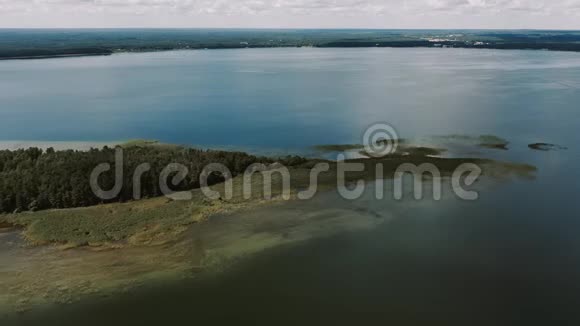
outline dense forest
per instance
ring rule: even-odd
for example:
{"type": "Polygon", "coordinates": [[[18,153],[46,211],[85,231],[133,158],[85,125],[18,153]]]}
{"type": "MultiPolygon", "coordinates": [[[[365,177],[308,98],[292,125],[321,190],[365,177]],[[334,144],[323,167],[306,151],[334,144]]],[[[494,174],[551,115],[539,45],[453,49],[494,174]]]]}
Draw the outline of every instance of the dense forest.
{"type": "MultiPolygon", "coordinates": [[[[50,148],[45,151],[35,148],[12,151],[6,150],[0,152],[0,213],[7,213],[58,208],[82,207],[105,203],[93,193],[90,184],[90,174],[100,163],[111,163],[111,170],[103,173],[99,178],[99,186],[104,190],[111,190],[115,183],[115,148],[104,147],[103,149],[92,149],[88,151],[77,151],[73,150],[59,151],[50,148]]],[[[270,158],[258,157],[239,152],[210,151],[178,147],[148,146],[131,146],[123,149],[123,187],[118,197],[105,202],[119,202],[133,200],[133,173],[140,164],[149,163],[152,169],[142,175],[141,194],[143,198],[163,195],[159,188],[159,174],[169,163],[179,163],[185,165],[189,171],[187,178],[171,190],[180,191],[199,188],[199,177],[204,167],[210,163],[220,163],[228,167],[234,176],[240,174],[253,163],[272,163],[270,158]]],[[[302,163],[304,159],[295,156],[278,160],[282,163],[290,165],[302,163]]],[[[209,182],[219,182],[219,176],[212,176],[216,179],[209,182]]]]}
{"type": "Polygon", "coordinates": [[[119,52],[141,52],[186,49],[228,49],[251,48],[300,47],[440,47],[506,49],[541,49],[561,51],[580,51],[580,31],[560,31],[504,30],[488,31],[466,30],[356,30],[255,29],[74,29],[68,30],[50,29],[46,30],[30,29],[9,29],[0,31],[0,60],[7,59],[46,58],[64,56],[97,55],[107,55],[119,52]]]}

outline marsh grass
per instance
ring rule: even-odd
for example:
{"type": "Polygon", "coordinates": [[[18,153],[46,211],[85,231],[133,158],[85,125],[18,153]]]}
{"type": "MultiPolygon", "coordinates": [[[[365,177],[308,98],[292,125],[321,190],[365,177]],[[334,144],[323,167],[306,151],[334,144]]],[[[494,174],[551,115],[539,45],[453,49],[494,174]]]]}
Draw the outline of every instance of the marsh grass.
{"type": "MultiPolygon", "coordinates": [[[[24,237],[33,245],[60,244],[67,248],[82,246],[96,246],[115,247],[162,244],[173,241],[191,225],[202,222],[214,215],[246,209],[279,200],[282,193],[282,175],[275,173],[272,180],[272,199],[264,200],[264,180],[260,174],[254,174],[252,178],[252,198],[245,200],[243,194],[243,180],[242,176],[234,178],[233,198],[229,200],[220,199],[214,200],[207,199],[199,189],[192,191],[192,199],[187,201],[176,201],[163,197],[123,203],[108,204],[83,208],[64,209],[1,215],[0,222],[6,225],[16,225],[24,228],[24,237]]],[[[398,167],[405,163],[416,164],[431,163],[437,167],[443,177],[450,177],[457,167],[465,163],[472,163],[481,166],[484,174],[497,179],[517,178],[534,178],[536,168],[525,164],[507,163],[483,159],[461,158],[443,158],[431,156],[442,152],[438,149],[424,148],[415,148],[406,155],[397,155],[376,159],[358,159],[348,161],[352,163],[362,163],[365,167],[364,172],[349,172],[344,177],[346,183],[362,180],[376,180],[377,163],[382,165],[384,178],[392,178],[398,167]]],[[[325,162],[330,165],[330,170],[319,175],[318,180],[318,190],[322,192],[337,188],[337,162],[312,160],[290,170],[291,182],[291,197],[296,199],[296,194],[310,186],[310,170],[316,163],[325,162]]],[[[224,194],[224,184],[216,184],[211,188],[224,194]]]]}

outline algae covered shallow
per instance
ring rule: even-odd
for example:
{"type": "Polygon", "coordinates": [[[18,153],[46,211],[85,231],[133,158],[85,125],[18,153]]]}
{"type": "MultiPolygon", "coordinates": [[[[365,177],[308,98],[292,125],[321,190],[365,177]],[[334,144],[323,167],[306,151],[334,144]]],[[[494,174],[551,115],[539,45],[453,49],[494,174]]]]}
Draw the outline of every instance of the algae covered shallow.
{"type": "MultiPolygon", "coordinates": [[[[23,227],[25,237],[33,244],[59,244],[67,246],[96,246],[107,245],[115,247],[130,244],[143,244],[167,241],[187,229],[189,225],[200,222],[217,213],[247,208],[263,203],[264,179],[260,173],[252,175],[251,182],[252,197],[247,199],[243,195],[244,176],[239,176],[233,179],[233,197],[224,201],[224,184],[213,186],[223,195],[218,200],[209,200],[199,189],[192,192],[190,200],[174,200],[163,197],[126,203],[102,205],[91,207],[0,215],[0,221],[23,227]]],[[[380,158],[352,159],[344,163],[361,163],[364,170],[339,175],[337,162],[315,159],[311,160],[299,159],[299,164],[289,167],[289,186],[287,196],[294,197],[301,191],[312,187],[311,172],[316,164],[324,163],[328,164],[328,170],[317,174],[316,185],[319,190],[336,189],[339,180],[346,184],[361,180],[392,179],[398,168],[405,164],[416,166],[427,164],[434,166],[442,177],[449,177],[463,164],[473,164],[479,166],[484,176],[504,179],[512,177],[533,178],[537,169],[531,165],[503,162],[489,159],[473,158],[445,158],[433,156],[445,152],[445,149],[406,146],[400,148],[399,152],[380,158]]],[[[283,178],[281,174],[274,173],[271,187],[273,199],[283,196],[283,178]]],[[[276,170],[275,164],[271,169],[276,170]]]]}
{"type": "MultiPolygon", "coordinates": [[[[86,207],[0,215],[3,225],[21,229],[10,233],[18,236],[21,247],[0,247],[0,251],[9,252],[11,257],[1,269],[2,304],[6,310],[28,313],[42,310],[54,304],[75,302],[84,298],[102,298],[166,280],[188,279],[229,268],[234,262],[269,249],[337,235],[346,232],[360,232],[374,229],[392,219],[395,213],[390,210],[390,199],[374,209],[370,206],[378,187],[386,187],[387,197],[392,195],[392,182],[375,183],[377,178],[391,180],[397,168],[403,164],[433,164],[440,172],[449,195],[453,198],[449,178],[457,167],[466,163],[476,164],[481,167],[486,183],[534,179],[538,169],[530,165],[477,158],[446,158],[431,156],[445,150],[411,146],[403,149],[404,155],[398,153],[380,158],[365,158],[349,160],[343,163],[361,163],[365,171],[351,172],[339,177],[337,169],[339,162],[315,159],[290,167],[290,198],[284,199],[281,175],[273,174],[272,195],[269,199],[264,197],[264,179],[259,173],[252,176],[251,183],[254,191],[248,200],[242,194],[243,176],[233,178],[233,198],[208,199],[199,189],[191,191],[191,200],[174,200],[164,197],[86,207]],[[338,179],[347,184],[362,180],[368,182],[363,197],[353,201],[342,199],[337,191],[338,179]],[[320,173],[317,182],[319,191],[314,198],[306,201],[299,199],[298,193],[311,186],[311,168],[320,163],[327,163],[330,170],[320,173]],[[75,275],[63,279],[60,275],[75,275]]],[[[225,183],[212,186],[213,190],[224,193],[225,183]]],[[[139,142],[124,146],[158,146],[139,142]]]]}
{"type": "MultiPolygon", "coordinates": [[[[451,312],[451,307],[465,309],[471,305],[463,299],[463,291],[440,294],[427,291],[429,285],[419,282],[436,279],[443,288],[463,281],[465,290],[478,294],[482,305],[502,306],[484,295],[490,289],[480,284],[489,272],[510,269],[510,275],[521,273],[512,267],[523,260],[514,256],[525,253],[526,227],[513,234],[495,232],[494,238],[488,238],[496,222],[503,220],[506,228],[516,227],[508,217],[513,213],[499,199],[521,182],[505,182],[485,177],[477,186],[482,195],[482,201],[470,203],[458,201],[448,191],[441,202],[408,200],[401,202],[390,200],[376,201],[373,194],[374,183],[368,183],[369,193],[354,202],[342,199],[333,191],[324,192],[310,201],[278,201],[250,209],[215,215],[203,222],[194,224],[174,242],[149,246],[130,246],[115,250],[103,248],[78,248],[64,251],[56,247],[32,248],[11,266],[20,273],[7,272],[4,264],[1,273],[9,283],[1,283],[3,298],[9,307],[21,300],[15,307],[21,315],[6,315],[5,324],[28,325],[53,322],[71,326],[82,321],[88,325],[138,322],[146,325],[158,322],[231,321],[236,320],[267,320],[284,324],[284,311],[292,304],[295,322],[309,320],[315,311],[326,312],[321,321],[355,321],[348,309],[335,311],[337,305],[363,303],[357,310],[365,308],[378,320],[392,320],[393,316],[406,320],[412,317],[394,307],[415,303],[411,311],[428,310],[414,319],[448,320],[453,317],[468,321],[472,316],[451,312]],[[489,247],[500,247],[509,242],[513,251],[495,255],[486,253],[489,247]],[[356,282],[357,286],[328,296],[332,288],[347,281],[356,282]],[[348,269],[349,276],[339,272],[342,267],[348,269]],[[256,313],[266,308],[273,314],[256,313]],[[97,317],[86,320],[87,314],[93,315],[97,317]],[[287,294],[278,298],[277,293],[287,294]]],[[[534,205],[523,206],[521,197],[514,202],[522,214],[534,209],[534,205]]],[[[535,265],[528,273],[546,273],[546,268],[535,265]]],[[[505,284],[502,291],[510,291],[518,285],[505,284]]],[[[524,180],[520,186],[529,188],[532,183],[524,180]]],[[[542,252],[527,252],[537,258],[542,252]]],[[[493,314],[483,319],[492,322],[493,314]]]]}

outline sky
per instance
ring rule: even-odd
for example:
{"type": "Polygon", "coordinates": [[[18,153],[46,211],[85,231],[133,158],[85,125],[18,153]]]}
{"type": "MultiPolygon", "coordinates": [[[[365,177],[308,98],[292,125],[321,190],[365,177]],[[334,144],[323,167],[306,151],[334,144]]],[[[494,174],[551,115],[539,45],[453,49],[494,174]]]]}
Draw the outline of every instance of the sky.
{"type": "Polygon", "coordinates": [[[420,28],[523,29],[580,29],[580,0],[212,0],[0,0],[0,28],[67,28],[86,27],[90,28],[137,27],[264,28],[420,28]]]}

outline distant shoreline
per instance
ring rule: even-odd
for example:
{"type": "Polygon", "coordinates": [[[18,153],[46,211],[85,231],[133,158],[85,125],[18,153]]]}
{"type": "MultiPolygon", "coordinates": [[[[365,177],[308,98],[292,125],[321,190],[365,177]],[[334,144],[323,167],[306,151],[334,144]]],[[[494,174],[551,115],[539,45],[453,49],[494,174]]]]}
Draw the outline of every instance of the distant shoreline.
{"type": "Polygon", "coordinates": [[[338,29],[316,30],[247,30],[225,29],[118,29],[96,30],[85,29],[71,30],[0,30],[0,60],[17,60],[96,56],[105,56],[117,53],[137,53],[182,50],[242,49],[251,48],[298,48],[302,47],[323,48],[460,48],[510,50],[540,50],[580,52],[580,31],[493,30],[360,30],[338,29]]]}
{"type": "Polygon", "coordinates": [[[28,56],[24,56],[4,57],[0,57],[0,61],[15,60],[25,60],[44,59],[65,58],[74,57],[78,57],[101,56],[108,56],[113,54],[113,52],[109,52],[111,53],[93,53],[71,54],[60,54],[48,55],[28,56]]]}
{"type": "Polygon", "coordinates": [[[34,147],[45,150],[49,148],[52,148],[56,150],[76,150],[87,151],[93,148],[102,148],[105,146],[113,147],[120,144],[126,143],[128,141],[112,141],[108,142],[90,141],[0,141],[0,150],[12,150],[10,151],[32,148],[34,147]]]}
{"type": "Polygon", "coordinates": [[[457,42],[450,42],[434,43],[429,41],[403,42],[384,42],[380,43],[372,42],[361,42],[338,41],[329,43],[317,45],[257,46],[213,46],[202,48],[180,48],[182,47],[159,49],[131,49],[114,51],[110,51],[99,53],[69,53],[45,55],[13,56],[2,57],[0,52],[0,61],[17,60],[31,60],[102,56],[109,56],[120,53],[149,53],[188,50],[195,51],[195,50],[256,49],[289,48],[325,48],[329,49],[358,48],[431,48],[435,49],[444,48],[469,49],[502,50],[520,50],[541,51],[564,52],[580,52],[580,43],[556,43],[548,44],[544,43],[528,44],[501,43],[495,44],[476,45],[457,42]]]}

